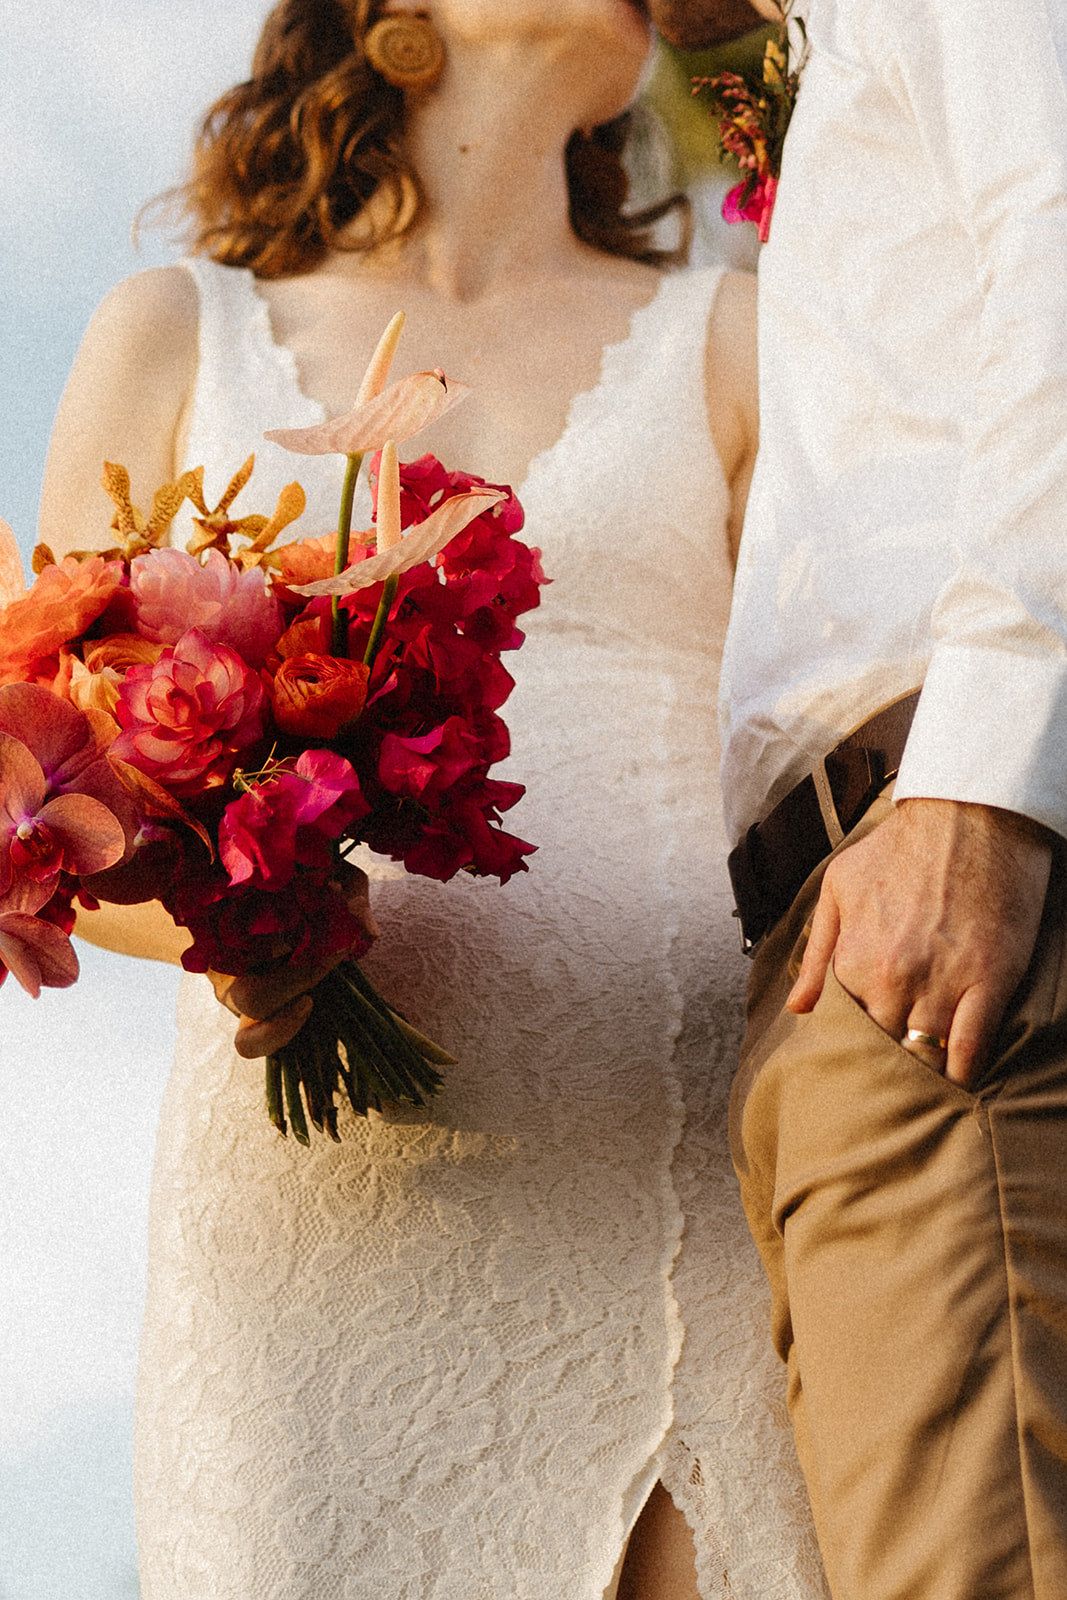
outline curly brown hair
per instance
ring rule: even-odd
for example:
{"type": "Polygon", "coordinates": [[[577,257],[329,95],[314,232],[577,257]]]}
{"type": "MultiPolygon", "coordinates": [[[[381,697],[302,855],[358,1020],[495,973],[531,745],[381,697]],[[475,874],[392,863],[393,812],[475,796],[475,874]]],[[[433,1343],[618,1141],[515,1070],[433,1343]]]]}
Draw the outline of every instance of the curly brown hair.
{"type": "MultiPolygon", "coordinates": [[[[199,129],[190,180],[171,195],[187,218],[190,249],[225,264],[246,267],[264,279],[310,271],[331,250],[362,250],[405,233],[417,218],[423,200],[418,179],[404,149],[405,97],[369,66],[361,40],[383,9],[384,0],[280,0],[269,13],[253,58],[251,78],[225,92],[208,111],[199,129]],[[342,238],[343,231],[360,216],[372,194],[378,197],[373,220],[362,232],[342,238]]],[[[607,252],[659,265],[683,261],[689,238],[688,200],[680,193],[634,213],[625,209],[629,185],[622,158],[630,126],[630,113],[585,135],[574,133],[565,150],[571,224],[580,239],[607,252]],[[683,240],[675,251],[656,248],[650,235],[655,223],[673,211],[680,214],[683,240]]]]}

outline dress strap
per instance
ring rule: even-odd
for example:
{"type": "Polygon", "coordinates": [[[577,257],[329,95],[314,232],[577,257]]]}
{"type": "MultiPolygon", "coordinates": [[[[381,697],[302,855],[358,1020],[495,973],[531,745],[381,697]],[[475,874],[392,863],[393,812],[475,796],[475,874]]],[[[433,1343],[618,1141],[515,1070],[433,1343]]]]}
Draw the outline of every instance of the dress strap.
{"type": "Polygon", "coordinates": [[[665,412],[680,435],[697,433],[706,447],[705,357],[709,324],[725,269],[718,265],[707,268],[666,273],[655,297],[635,314],[629,339],[607,350],[603,377],[614,393],[637,385],[660,416],[665,412]]]}
{"type": "MultiPolygon", "coordinates": [[[[308,493],[308,508],[297,535],[322,533],[335,525],[342,468],[333,457],[298,459],[262,437],[268,428],[313,425],[324,420],[323,408],[301,392],[293,352],[275,343],[266,302],[257,292],[252,273],[197,256],[181,262],[196,284],[199,304],[198,368],[183,466],[205,466],[205,496],[212,505],[248,454],[255,452],[256,466],[252,481],[236,506],[237,513],[253,510],[269,514],[282,487],[296,477],[308,493]]],[[[186,505],[175,520],[172,539],[183,544],[193,530],[186,505]]]]}
{"type": "Polygon", "coordinates": [[[656,451],[661,485],[700,479],[699,490],[710,516],[725,518],[729,491],[709,428],[705,373],[708,329],[725,268],[719,266],[666,273],[654,298],[634,315],[628,339],[606,349],[599,393],[584,404],[606,406],[634,440],[644,440],[656,451]]]}
{"type": "Polygon", "coordinates": [[[310,425],[323,420],[323,407],[302,393],[293,353],[274,341],[267,304],[256,291],[254,276],[246,269],[227,267],[205,257],[190,257],[181,263],[195,280],[199,298],[200,314],[198,390],[206,401],[224,395],[229,405],[242,393],[259,396],[254,406],[258,417],[267,408],[281,419],[277,425],[310,425]]]}

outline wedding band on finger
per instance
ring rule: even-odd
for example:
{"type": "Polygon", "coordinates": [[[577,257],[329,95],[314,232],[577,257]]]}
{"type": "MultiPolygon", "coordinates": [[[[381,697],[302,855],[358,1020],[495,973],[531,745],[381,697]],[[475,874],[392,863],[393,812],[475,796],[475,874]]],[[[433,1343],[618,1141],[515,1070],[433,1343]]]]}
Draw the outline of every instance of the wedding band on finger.
{"type": "Polygon", "coordinates": [[[916,1045],[940,1051],[947,1051],[948,1041],[946,1037],[937,1036],[916,1028],[909,1028],[901,1042],[905,1048],[911,1045],[916,1045]]]}

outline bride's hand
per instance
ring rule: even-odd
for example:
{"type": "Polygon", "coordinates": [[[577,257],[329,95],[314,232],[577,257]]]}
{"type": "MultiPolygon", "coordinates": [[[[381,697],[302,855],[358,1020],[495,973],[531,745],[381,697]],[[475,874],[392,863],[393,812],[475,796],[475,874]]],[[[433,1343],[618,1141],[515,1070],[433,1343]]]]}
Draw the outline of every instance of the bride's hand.
{"type": "MultiPolygon", "coordinates": [[[[314,1002],[310,992],[347,954],[343,951],[328,962],[313,966],[294,964],[264,976],[235,977],[211,971],[207,974],[219,1002],[238,1018],[234,1047],[241,1057],[252,1058],[274,1054],[294,1038],[310,1014],[314,1002]]],[[[367,875],[359,869],[346,865],[339,875],[339,889],[367,939],[374,941],[380,931],[371,911],[367,875]]]]}

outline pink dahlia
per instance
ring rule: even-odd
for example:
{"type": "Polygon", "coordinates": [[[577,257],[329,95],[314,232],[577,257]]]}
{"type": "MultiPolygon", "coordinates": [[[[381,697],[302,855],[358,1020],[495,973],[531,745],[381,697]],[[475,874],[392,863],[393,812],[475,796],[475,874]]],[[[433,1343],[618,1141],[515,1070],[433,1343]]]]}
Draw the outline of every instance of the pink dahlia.
{"type": "Polygon", "coordinates": [[[252,666],[262,666],[282,630],[279,607],[268,587],[263,573],[254,567],[242,573],[218,549],[208,551],[203,565],[188,553],[164,547],[138,557],[132,562],[130,582],[136,609],[137,631],[146,638],[165,645],[174,645],[190,629],[196,628],[209,643],[228,646],[252,666]]]}
{"type": "Polygon", "coordinates": [[[256,742],[262,734],[264,692],[259,676],[247,666],[234,649],[213,644],[197,629],[191,629],[171,648],[164,649],[156,664],[128,668],[115,712],[123,730],[112,746],[112,755],[139,769],[175,796],[192,796],[227,782],[239,752],[256,742]]]}

